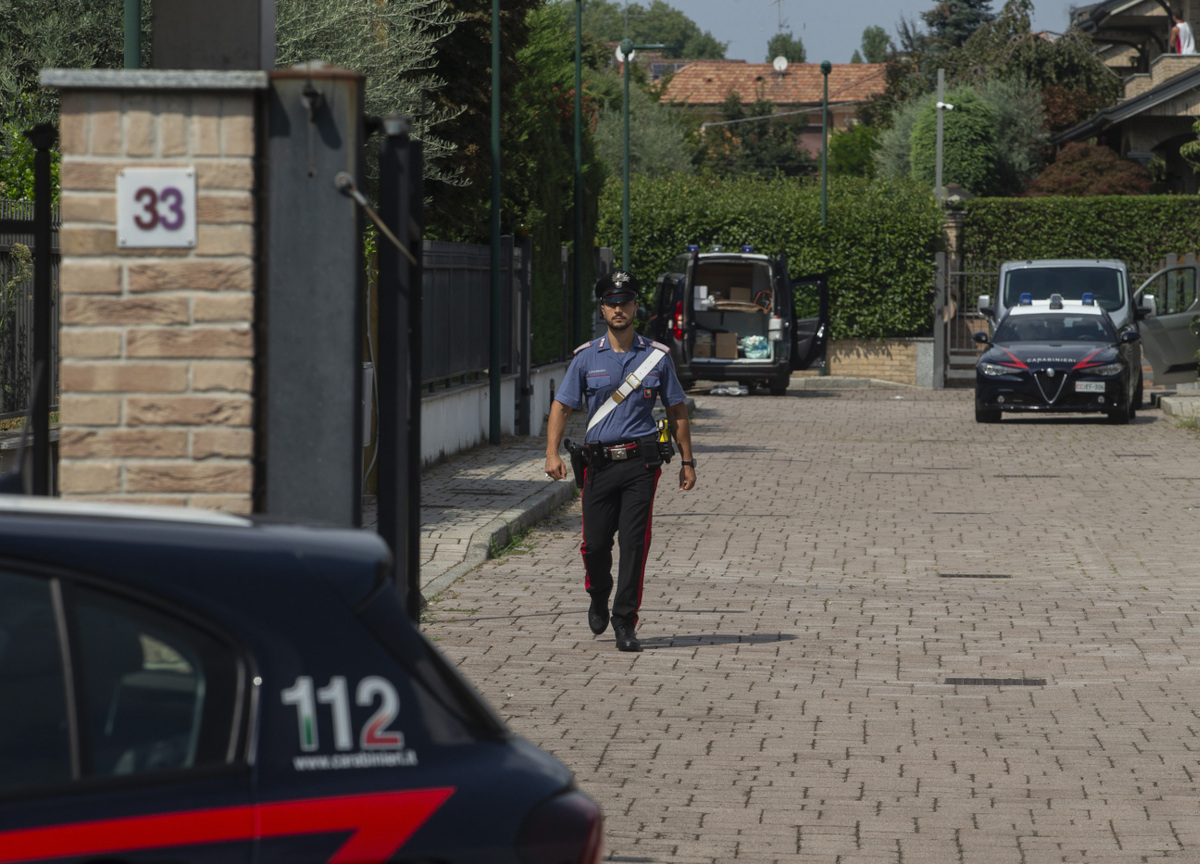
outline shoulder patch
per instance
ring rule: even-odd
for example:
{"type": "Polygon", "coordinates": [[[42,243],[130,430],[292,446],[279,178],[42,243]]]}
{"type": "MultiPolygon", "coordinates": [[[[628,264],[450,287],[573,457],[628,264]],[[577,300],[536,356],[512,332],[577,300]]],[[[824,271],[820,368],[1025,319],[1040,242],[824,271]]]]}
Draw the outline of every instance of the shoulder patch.
{"type": "Polygon", "coordinates": [[[580,345],[574,349],[573,354],[577,354],[592,345],[591,340],[580,345]]]}
{"type": "Polygon", "coordinates": [[[665,353],[669,353],[670,351],[669,347],[662,343],[655,341],[650,342],[651,347],[657,350],[665,353]]]}

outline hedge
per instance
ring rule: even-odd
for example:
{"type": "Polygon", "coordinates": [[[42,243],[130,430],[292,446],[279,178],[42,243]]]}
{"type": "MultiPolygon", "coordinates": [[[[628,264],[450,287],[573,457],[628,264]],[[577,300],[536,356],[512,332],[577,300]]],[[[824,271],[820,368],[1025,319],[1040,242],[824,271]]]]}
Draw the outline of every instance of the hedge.
{"type": "MultiPolygon", "coordinates": [[[[820,222],[821,185],[817,180],[716,179],[677,174],[666,178],[633,178],[630,188],[630,268],[642,281],[649,302],[658,276],[673,269],[674,260],[693,242],[706,249],[717,243],[734,250],[747,242],[763,253],[785,252],[792,276],[828,272],[831,298],[831,337],[836,338],[877,338],[918,335],[929,331],[935,255],[943,242],[943,215],[927,188],[910,182],[835,177],[829,178],[825,227],[820,222]]],[[[619,263],[622,235],[621,184],[610,181],[601,195],[598,242],[616,250],[619,263]]]]}
{"type": "Polygon", "coordinates": [[[1157,261],[1167,254],[1200,251],[1200,196],[1104,196],[1092,197],[982,198],[963,201],[962,251],[967,262],[992,262],[1032,258],[1110,258],[1133,262],[1157,261]]]}

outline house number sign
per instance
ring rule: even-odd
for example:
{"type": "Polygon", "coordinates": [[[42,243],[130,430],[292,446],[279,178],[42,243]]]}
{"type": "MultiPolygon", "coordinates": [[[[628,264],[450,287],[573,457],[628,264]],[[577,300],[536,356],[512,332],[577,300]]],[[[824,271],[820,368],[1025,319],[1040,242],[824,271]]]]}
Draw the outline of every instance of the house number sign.
{"type": "Polygon", "coordinates": [[[117,228],[119,248],[193,248],[196,242],[196,183],[194,167],[182,168],[124,168],[117,175],[117,228]]]}

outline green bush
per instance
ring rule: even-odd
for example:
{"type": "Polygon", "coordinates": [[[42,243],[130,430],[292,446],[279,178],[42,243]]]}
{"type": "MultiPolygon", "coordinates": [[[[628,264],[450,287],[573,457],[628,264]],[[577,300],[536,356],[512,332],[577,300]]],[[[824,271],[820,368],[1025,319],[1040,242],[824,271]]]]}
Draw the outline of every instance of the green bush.
{"type": "MultiPolygon", "coordinates": [[[[977,195],[991,193],[998,177],[996,169],[999,130],[997,110],[972,90],[963,88],[948,94],[945,100],[954,106],[953,110],[942,110],[943,134],[943,164],[942,179],[944,184],[956,183],[977,195]]],[[[917,116],[912,130],[910,160],[912,176],[928,188],[934,185],[936,174],[936,132],[938,108],[931,101],[917,116]]]]}
{"type": "Polygon", "coordinates": [[[1182,254],[1200,248],[1200,196],[1102,196],[1085,198],[1057,197],[974,199],[962,203],[964,260],[983,263],[1028,258],[1092,257],[1121,259],[1130,262],[1152,262],[1171,252],[1182,254]]]}
{"type": "MultiPolygon", "coordinates": [[[[705,177],[675,175],[660,179],[634,178],[630,193],[630,267],[644,283],[648,302],[658,276],[673,269],[674,261],[693,242],[706,249],[717,243],[732,250],[747,242],[763,253],[786,252],[792,276],[825,272],[829,273],[832,338],[881,338],[922,334],[929,330],[935,254],[942,244],[942,215],[929,189],[906,180],[883,181],[849,177],[829,178],[826,227],[820,224],[820,181],[741,179],[721,180],[705,177]]],[[[601,196],[598,240],[620,253],[622,230],[621,183],[609,182],[601,196]]]]}

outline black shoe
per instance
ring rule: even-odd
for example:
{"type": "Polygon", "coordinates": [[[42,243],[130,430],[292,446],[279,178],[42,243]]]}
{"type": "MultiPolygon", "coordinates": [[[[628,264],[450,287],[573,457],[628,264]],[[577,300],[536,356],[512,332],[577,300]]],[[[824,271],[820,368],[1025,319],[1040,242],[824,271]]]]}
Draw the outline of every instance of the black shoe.
{"type": "Polygon", "coordinates": [[[616,639],[616,644],[619,651],[628,652],[642,652],[642,647],[636,636],[634,628],[630,626],[614,622],[613,626],[616,639]]]}
{"type": "Polygon", "coordinates": [[[598,598],[592,598],[588,613],[588,620],[591,631],[597,635],[604,633],[608,626],[609,620],[609,613],[606,601],[602,601],[598,598]]]}

